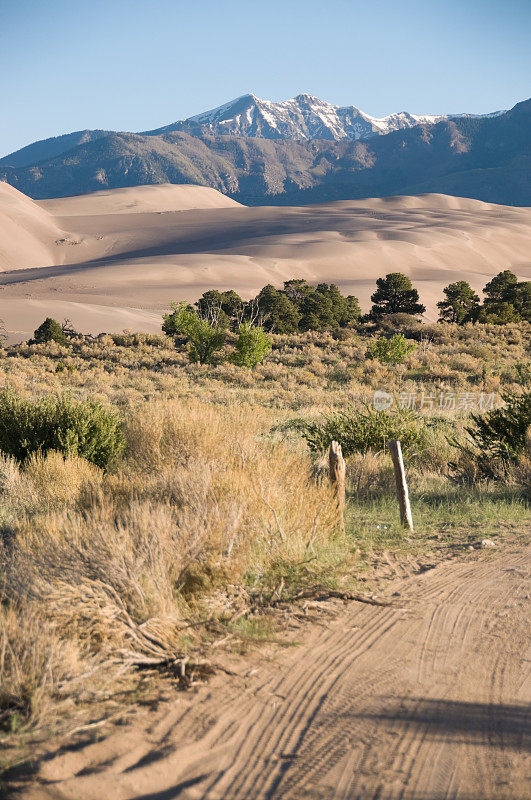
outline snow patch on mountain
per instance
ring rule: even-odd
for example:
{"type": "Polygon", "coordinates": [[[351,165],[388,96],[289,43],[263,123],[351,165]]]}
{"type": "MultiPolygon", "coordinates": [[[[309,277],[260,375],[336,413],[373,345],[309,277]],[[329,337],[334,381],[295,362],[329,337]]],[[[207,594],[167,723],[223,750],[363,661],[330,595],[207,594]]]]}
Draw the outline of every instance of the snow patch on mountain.
{"type": "MultiPolygon", "coordinates": [[[[289,100],[278,102],[260,99],[250,92],[218,107],[162,129],[157,132],[199,127],[218,133],[239,136],[272,139],[298,139],[359,140],[423,124],[432,124],[457,116],[474,116],[470,115],[416,115],[405,112],[394,113],[381,118],[371,116],[354,106],[339,107],[308,94],[300,94],[289,100]]],[[[496,116],[502,112],[482,116],[496,116]]]]}

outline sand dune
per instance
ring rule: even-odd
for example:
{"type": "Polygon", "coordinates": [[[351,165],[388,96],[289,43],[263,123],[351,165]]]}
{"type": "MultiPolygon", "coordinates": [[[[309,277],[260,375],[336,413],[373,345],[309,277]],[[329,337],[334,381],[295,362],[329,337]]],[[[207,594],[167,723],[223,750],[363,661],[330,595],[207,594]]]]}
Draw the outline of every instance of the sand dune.
{"type": "Polygon", "coordinates": [[[84,195],[40,201],[40,206],[55,215],[76,216],[129,213],[162,212],[212,208],[228,208],[241,206],[236,201],[223,195],[214,189],[202,186],[165,184],[163,185],[149,185],[102,191],[84,195]]]}
{"type": "Polygon", "coordinates": [[[0,269],[46,265],[55,263],[56,240],[61,237],[61,232],[54,217],[36,202],[7,184],[0,181],[0,269]]]}
{"type": "Polygon", "coordinates": [[[531,277],[531,209],[500,206],[437,194],[351,201],[301,207],[243,207],[210,188],[167,185],[114,190],[84,196],[34,202],[6,184],[0,184],[0,314],[13,338],[25,338],[45,315],[69,316],[80,329],[93,332],[131,328],[157,331],[161,312],[169,307],[170,300],[195,299],[208,288],[234,288],[248,298],[268,282],[278,285],[292,277],[339,283],[343,290],[356,294],[366,309],[376,278],[390,271],[403,271],[413,279],[427,308],[426,319],[434,319],[444,285],[463,278],[479,291],[500,269],[511,268],[522,280],[531,277]]]}

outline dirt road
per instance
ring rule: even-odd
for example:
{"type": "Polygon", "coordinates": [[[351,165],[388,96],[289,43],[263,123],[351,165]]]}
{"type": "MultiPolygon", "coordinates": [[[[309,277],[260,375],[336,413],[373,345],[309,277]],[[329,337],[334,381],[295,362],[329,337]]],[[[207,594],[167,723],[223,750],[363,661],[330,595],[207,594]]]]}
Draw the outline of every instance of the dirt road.
{"type": "Polygon", "coordinates": [[[529,633],[529,548],[511,547],[471,556],[468,561],[446,563],[400,584],[399,606],[387,608],[351,604],[330,623],[307,632],[302,646],[281,652],[274,662],[259,663],[238,678],[217,677],[194,697],[184,695],[136,725],[119,728],[102,741],[55,756],[42,765],[37,783],[22,794],[24,800],[173,800],[318,800],[523,800],[531,795],[529,749],[531,742],[529,703],[531,696],[529,633]]]}

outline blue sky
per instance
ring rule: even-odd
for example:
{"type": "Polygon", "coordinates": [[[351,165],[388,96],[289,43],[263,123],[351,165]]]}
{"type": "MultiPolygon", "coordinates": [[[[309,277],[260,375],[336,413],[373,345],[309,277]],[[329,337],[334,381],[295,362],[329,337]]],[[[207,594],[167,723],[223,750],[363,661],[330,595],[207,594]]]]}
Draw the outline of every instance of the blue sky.
{"type": "Polygon", "coordinates": [[[375,116],[403,110],[415,113],[485,112],[509,107],[531,95],[531,0],[280,0],[186,0],[0,0],[0,156],[38,139],[88,127],[138,131],[157,127],[218,105],[249,91],[268,99],[283,100],[305,91],[342,106],[353,104],[375,116]]]}

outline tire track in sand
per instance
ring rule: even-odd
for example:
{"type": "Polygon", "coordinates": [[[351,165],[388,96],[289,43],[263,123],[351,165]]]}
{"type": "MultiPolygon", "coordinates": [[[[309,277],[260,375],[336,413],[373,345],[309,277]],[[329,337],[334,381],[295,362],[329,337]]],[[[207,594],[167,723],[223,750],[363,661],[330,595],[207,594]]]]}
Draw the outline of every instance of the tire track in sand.
{"type": "Polygon", "coordinates": [[[265,666],[250,680],[212,683],[193,701],[184,700],[149,727],[112,736],[75,754],[70,763],[60,754],[41,769],[41,785],[34,784],[20,795],[26,800],[100,800],[106,796],[116,800],[399,800],[523,800],[529,796],[525,777],[531,778],[529,712],[529,584],[530,548],[514,548],[477,556],[464,563],[447,563],[401,583],[401,607],[350,606],[325,630],[311,630],[305,644],[265,666]]]}

